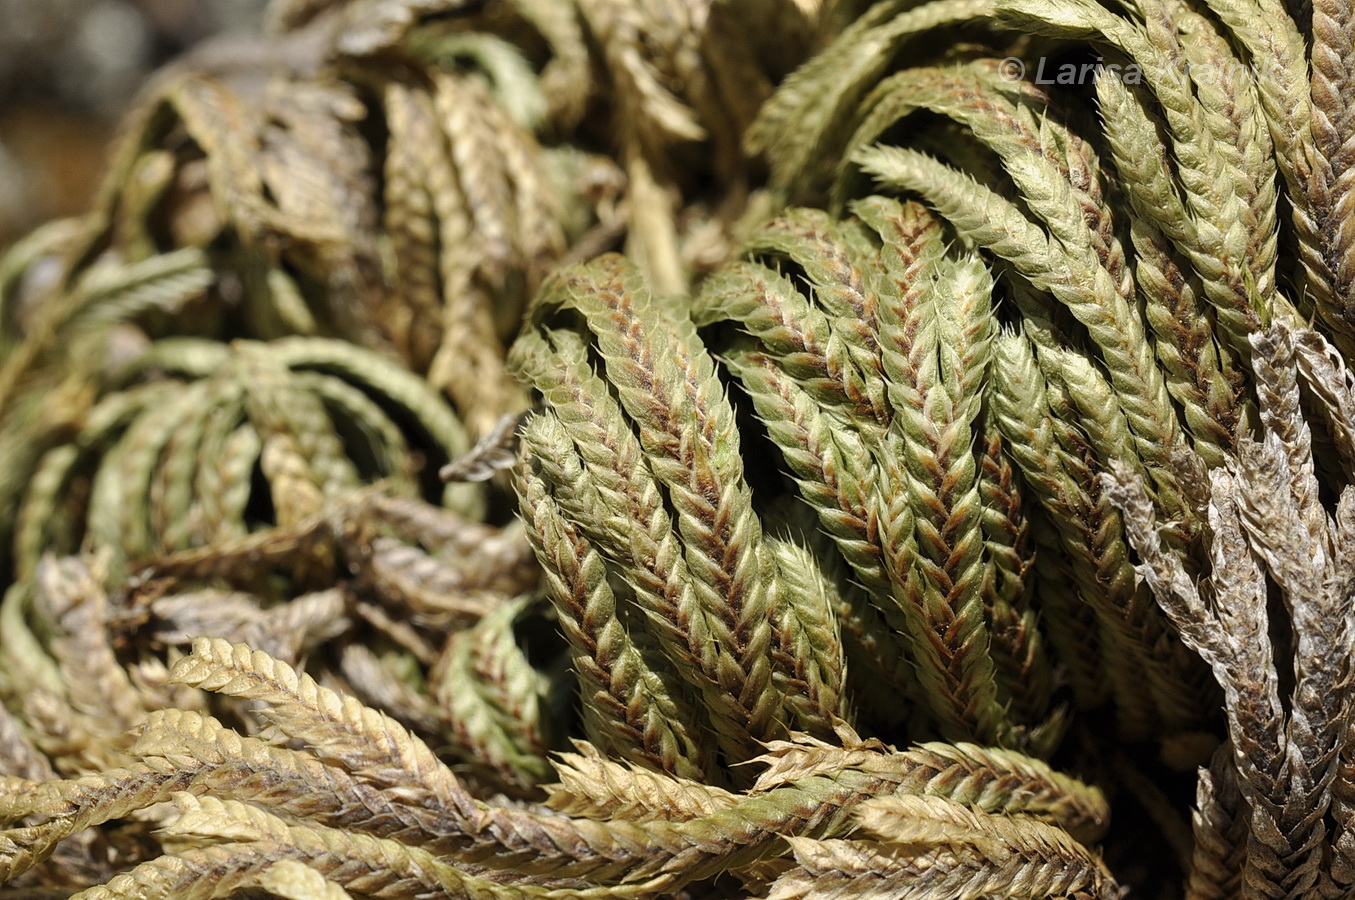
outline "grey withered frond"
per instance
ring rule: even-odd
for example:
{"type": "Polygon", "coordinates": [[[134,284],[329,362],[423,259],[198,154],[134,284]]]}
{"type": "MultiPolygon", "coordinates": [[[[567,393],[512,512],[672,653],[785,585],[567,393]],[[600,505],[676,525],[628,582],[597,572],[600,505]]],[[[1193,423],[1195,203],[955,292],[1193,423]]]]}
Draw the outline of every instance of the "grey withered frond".
{"type": "Polygon", "coordinates": [[[1351,224],[1351,212],[1355,199],[1355,117],[1352,111],[1355,93],[1355,49],[1352,45],[1352,12],[1348,3],[1320,2],[1313,4],[1311,64],[1311,87],[1313,102],[1312,135],[1318,157],[1310,177],[1322,231],[1324,256],[1330,272],[1333,307],[1349,322],[1355,309],[1355,232],[1351,224]]]}
{"type": "MultiPolygon", "coordinates": [[[[1225,691],[1232,755],[1209,779],[1215,784],[1233,779],[1245,803],[1246,833],[1211,823],[1212,807],[1225,801],[1205,793],[1198,841],[1237,841],[1226,860],[1241,873],[1220,872],[1214,877],[1233,878],[1290,896],[1334,893],[1351,879],[1345,848],[1349,842],[1349,787],[1340,765],[1347,743],[1345,723],[1350,700],[1342,688],[1350,678],[1349,596],[1351,495],[1346,487],[1333,514],[1322,505],[1314,472],[1309,428],[1300,412],[1294,329],[1281,321],[1252,339],[1264,432],[1261,440],[1244,439],[1226,465],[1212,472],[1210,490],[1211,567],[1208,592],[1200,592],[1176,555],[1164,549],[1158,539],[1154,514],[1136,479],[1122,473],[1108,477],[1108,488],[1123,510],[1130,536],[1143,561],[1139,570],[1185,639],[1210,665],[1225,691]],[[1293,649],[1292,673],[1278,674],[1271,636],[1278,626],[1293,649]],[[1267,578],[1275,584],[1283,601],[1284,622],[1272,622],[1276,609],[1268,604],[1267,578]],[[1287,704],[1281,698],[1283,676],[1294,687],[1287,704]]],[[[1321,341],[1314,332],[1301,332],[1309,340],[1321,341]]]]}

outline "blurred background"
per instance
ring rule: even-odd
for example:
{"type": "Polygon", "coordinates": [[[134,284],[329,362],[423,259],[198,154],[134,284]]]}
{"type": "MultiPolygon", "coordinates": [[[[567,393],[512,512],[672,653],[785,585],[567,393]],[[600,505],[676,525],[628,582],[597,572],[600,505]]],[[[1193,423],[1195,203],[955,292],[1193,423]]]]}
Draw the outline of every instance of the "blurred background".
{"type": "Polygon", "coordinates": [[[47,218],[83,212],[101,177],[107,149],[120,117],[149,73],[193,44],[221,32],[257,31],[266,0],[0,0],[0,137],[0,249],[47,218]]]}

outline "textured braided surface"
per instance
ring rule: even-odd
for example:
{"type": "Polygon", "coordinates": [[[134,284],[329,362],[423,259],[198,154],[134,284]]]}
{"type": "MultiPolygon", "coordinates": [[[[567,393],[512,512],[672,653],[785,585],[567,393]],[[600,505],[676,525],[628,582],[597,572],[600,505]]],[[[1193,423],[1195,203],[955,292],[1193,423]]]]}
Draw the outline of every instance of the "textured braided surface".
{"type": "Polygon", "coordinates": [[[274,0],[266,34],[201,49],[156,77],[124,124],[105,187],[89,215],[42,229],[0,256],[0,602],[0,897],[116,897],[835,897],[1042,898],[1193,897],[1342,898],[1355,888],[1355,741],[1351,741],[1355,446],[1352,12],[1349,0],[942,0],[821,3],[810,0],[274,0]]]}

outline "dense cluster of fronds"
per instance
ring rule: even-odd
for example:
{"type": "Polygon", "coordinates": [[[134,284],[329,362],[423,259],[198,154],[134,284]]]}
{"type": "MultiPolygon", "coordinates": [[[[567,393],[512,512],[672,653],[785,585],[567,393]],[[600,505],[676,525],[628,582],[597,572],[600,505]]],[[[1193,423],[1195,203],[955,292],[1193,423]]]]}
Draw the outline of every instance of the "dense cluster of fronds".
{"type": "Polygon", "coordinates": [[[779,0],[278,0],[266,40],[208,47],[159,74],[130,118],[94,212],[41,229],[0,256],[0,510],[0,800],[0,897],[417,897],[1118,898],[1122,885],[1171,898],[1355,896],[1355,742],[1350,733],[1355,549],[1355,93],[1355,7],[1345,1],[884,0],[870,5],[779,0]]]}

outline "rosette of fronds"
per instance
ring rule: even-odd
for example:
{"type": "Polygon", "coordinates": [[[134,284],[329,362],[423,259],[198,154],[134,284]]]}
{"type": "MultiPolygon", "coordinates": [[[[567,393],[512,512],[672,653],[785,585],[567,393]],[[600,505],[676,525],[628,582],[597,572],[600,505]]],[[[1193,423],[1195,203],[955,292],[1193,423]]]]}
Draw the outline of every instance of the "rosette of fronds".
{"type": "MultiPolygon", "coordinates": [[[[790,149],[771,147],[774,181],[791,195],[830,190],[840,205],[856,193],[864,175],[918,193],[966,238],[1007,263],[1019,279],[1058,299],[1063,310],[1046,315],[1053,325],[1083,330],[1125,397],[1135,441],[1171,448],[1167,402],[1173,403],[1192,446],[1213,463],[1250,403],[1235,382],[1246,377],[1247,335],[1290,307],[1319,312],[1325,324],[1342,334],[1336,274],[1349,268],[1348,226],[1334,210],[1346,203],[1349,162],[1339,155],[1350,142],[1349,94],[1330,87],[1350,65],[1340,3],[1312,11],[1313,47],[1308,52],[1298,24],[1279,3],[1212,3],[1208,11],[1177,3],[1137,4],[1128,12],[1063,2],[971,9],[968,16],[1033,33],[1091,42],[1108,65],[1078,68],[1095,91],[1101,124],[1090,123],[1065,97],[1050,97],[1015,74],[1039,71],[1041,41],[1029,45],[1030,60],[963,59],[945,66],[905,68],[883,77],[897,51],[893,35],[915,18],[931,19],[949,7],[936,3],[899,16],[880,4],[838,41],[842,54],[825,54],[801,71],[765,112],[759,127],[796,144],[800,133],[785,126],[797,115],[836,172],[807,169],[790,149]],[[852,47],[863,50],[853,69],[833,67],[852,47]],[[1152,335],[1159,377],[1149,371],[1148,345],[1135,332],[1152,335]],[[1288,223],[1280,213],[1277,175],[1293,217],[1288,223]],[[1121,321],[1138,305],[1138,325],[1121,321]],[[816,112],[834,109],[831,122],[816,112]],[[1126,377],[1143,382],[1130,391],[1126,377]]],[[[1152,450],[1139,447],[1153,469],[1152,450]]]]}
{"type": "Polygon", "coordinates": [[[1355,884],[1349,486],[1355,479],[1355,385],[1341,354],[1352,347],[1354,63],[1348,2],[1153,0],[1104,8],[1091,0],[905,0],[872,4],[848,24],[851,3],[291,1],[272,7],[273,39],[253,54],[214,50],[165,74],[131,124],[98,213],[35,233],[0,265],[0,500],[22,499],[14,548],[21,577],[0,608],[0,880],[84,896],[500,896],[1119,897],[1111,871],[1160,886],[1173,849],[1191,898],[1346,896],[1355,884]],[[517,526],[479,525],[485,491],[432,479],[505,454],[495,435],[474,452],[435,392],[444,389],[478,437],[527,404],[509,368],[539,403],[520,429],[517,526]],[[1130,821],[1098,854],[1109,810],[1098,791],[1049,768],[1046,755],[1115,787],[1130,821]],[[399,358],[419,375],[327,339],[145,342],[177,329],[239,339],[338,334],[399,358]],[[1192,797],[1143,750],[1181,769],[1207,761],[1192,797]],[[771,191],[760,197],[741,146],[767,157],[771,191]],[[1078,92],[1021,79],[1070,64],[1078,92]],[[558,269],[550,266],[621,246],[631,254],[558,269]]]}
{"type": "Polygon", "coordinates": [[[499,789],[521,792],[547,779],[546,753],[561,729],[560,684],[548,628],[527,591],[538,576],[521,528],[480,524],[487,494],[483,485],[441,483],[436,470],[471,449],[464,429],[444,399],[423,380],[372,351],[319,337],[222,344],[184,337],[153,343],[90,400],[76,433],[41,457],[34,471],[11,473],[25,488],[12,531],[16,579],[0,608],[4,701],[60,772],[105,768],[117,763],[146,712],[183,705],[184,697],[164,684],[177,647],[200,635],[230,635],[287,660],[307,658],[314,674],[382,705],[390,713],[424,728],[444,751],[499,789]],[[82,547],[95,549],[88,560],[53,558],[82,547]]]}
{"type": "MultiPolygon", "coordinates": [[[[1186,648],[1205,657],[1226,695],[1230,740],[1202,778],[1190,896],[1323,896],[1343,893],[1346,772],[1338,771],[1349,690],[1346,638],[1350,567],[1341,550],[1344,514],[1318,498],[1342,494],[1350,479],[1347,380],[1339,353],[1314,331],[1287,337],[1295,322],[1313,319],[1338,349],[1350,344],[1343,275],[1351,266],[1352,99],[1349,3],[1290,10],[1277,3],[1139,3],[1111,9],[1087,2],[1000,2],[983,8],[934,3],[903,11],[880,3],[788,82],[750,134],[753,146],[767,149],[776,185],[787,197],[828,197],[835,211],[875,224],[881,200],[856,198],[882,187],[921,199],[903,201],[913,225],[884,241],[903,260],[885,273],[917,291],[934,282],[954,316],[963,303],[927,250],[926,232],[940,219],[950,257],[976,248],[991,265],[1004,323],[994,339],[987,411],[1043,521],[1036,601],[1052,644],[1068,662],[1074,696],[1087,706],[1112,697],[1123,736],[1163,736],[1184,762],[1209,745],[1189,734],[1213,703],[1186,648]],[[967,47],[939,65],[899,67],[900,38],[956,16],[1026,33],[1021,41],[967,47]],[[1087,91],[1067,96],[1020,79],[1020,70],[1072,73],[1066,83],[1093,89],[1098,119],[1086,116],[1087,91]],[[1138,586],[1130,545],[1145,559],[1138,586]],[[1167,616],[1149,604],[1150,585],[1167,616]]],[[[746,336],[728,352],[797,382],[820,410],[855,398],[838,388],[824,397],[824,364],[800,370],[811,337],[859,368],[862,353],[812,317],[788,325],[748,301],[726,313],[746,336]]],[[[765,398],[758,408],[807,498],[831,496],[831,474],[846,465],[809,442],[809,431],[765,398]]],[[[832,311],[831,284],[800,258],[781,265],[782,282],[747,270],[767,256],[766,241],[751,246],[739,277],[778,297],[792,287],[832,311]]],[[[905,347],[925,335],[925,300],[906,305],[905,347]]],[[[940,370],[966,345],[953,337],[941,345],[940,370]]],[[[837,537],[845,523],[827,503],[826,528],[837,537]]],[[[924,407],[928,421],[944,414],[934,401],[924,407]]]]}
{"type": "Polygon", "coordinates": [[[476,435],[487,433],[500,415],[522,408],[522,393],[503,368],[503,350],[540,278],[566,253],[583,259],[625,240],[645,269],[672,291],[685,288],[690,269],[707,270],[727,253],[729,229],[745,208],[751,187],[739,136],[772,84],[804,56],[821,27],[794,3],[712,4],[599,2],[474,4],[390,1],[274,4],[267,37],[220,40],[158,72],[124,124],[101,195],[92,214],[38,231],[0,263],[0,413],[10,411],[16,391],[46,362],[63,359],[93,321],[130,320],[150,333],[267,339],[294,334],[339,337],[395,355],[449,394],[476,435]],[[770,23],[748,54],[739,33],[748,22],[770,23]]]}
{"type": "MultiPolygon", "coordinates": [[[[757,773],[743,768],[766,745],[799,754],[843,754],[823,739],[852,748],[857,699],[897,722],[917,702],[915,733],[976,734],[985,724],[976,714],[966,722],[944,690],[952,683],[1000,708],[992,648],[977,638],[956,639],[975,668],[987,664],[986,685],[956,663],[949,679],[912,678],[900,671],[907,662],[926,672],[922,635],[942,630],[900,599],[885,609],[854,582],[854,574],[772,475],[752,464],[755,454],[712,357],[685,306],[655,298],[633,265],[617,256],[552,275],[530,309],[526,328],[509,355],[515,370],[540,394],[544,407],[523,426],[519,493],[524,517],[576,669],[582,725],[600,768],[605,757],[624,759],[651,784],[664,784],[664,775],[745,789],[757,773]],[[910,634],[919,637],[902,660],[874,642],[907,643],[910,634]],[[908,631],[893,636],[882,623],[887,615],[908,631]]],[[[1033,894],[1060,889],[1046,879],[1066,877],[1091,893],[1113,890],[1098,865],[1067,864],[958,848],[944,834],[995,842],[1032,824],[1022,816],[991,816],[967,803],[881,797],[851,808],[863,839],[843,842],[828,834],[791,842],[797,866],[763,867],[741,874],[749,888],[775,896],[835,896],[837,890],[954,890],[958,884],[1000,884],[1004,865],[1032,865],[1033,894]],[[823,873],[838,867],[841,885],[823,873]]],[[[639,790],[623,804],[597,797],[619,773],[592,787],[564,809],[611,814],[639,805],[657,813],[656,787],[639,790]]],[[[985,629],[979,575],[951,630],[985,629]]],[[[1054,853],[1085,853],[1068,833],[1035,829],[1022,834],[1054,853]]],[[[1022,733],[999,711],[985,740],[1020,743],[1022,733]]],[[[690,796],[717,807],[738,802],[727,790],[692,786],[690,796]]],[[[753,781],[754,794],[767,784],[782,762],[753,781]]],[[[937,583],[917,581],[916,594],[937,593],[937,583]]]]}
{"type": "Polygon", "coordinates": [[[287,338],[272,342],[239,341],[229,344],[180,337],[149,345],[75,415],[75,432],[43,454],[32,469],[7,472],[18,500],[17,515],[4,531],[13,536],[14,572],[19,579],[30,575],[43,552],[72,553],[82,546],[110,550],[112,575],[118,579],[137,563],[228,541],[273,528],[297,529],[363,486],[379,482],[394,497],[422,497],[477,521],[486,503],[483,485],[441,484],[435,470],[470,449],[466,431],[448,404],[421,379],[374,352],[323,338],[287,338]]]}
{"type": "Polygon", "coordinates": [[[985,398],[993,383],[996,331],[990,273],[976,254],[947,253],[943,228],[919,206],[874,197],[857,207],[860,218],[838,223],[820,211],[796,210],[752,232],[742,259],[708,278],[694,304],[696,323],[706,329],[718,355],[747,396],[798,493],[838,552],[822,547],[818,556],[837,555],[854,583],[843,632],[867,702],[883,725],[900,723],[906,695],[945,737],[1049,749],[1058,741],[1060,716],[1053,712],[1052,656],[1044,631],[1061,624],[1055,615],[1040,626],[1033,602],[1034,550],[1019,482],[985,398]]]}
{"type": "Polygon", "coordinates": [[[1058,577],[1081,596],[1074,610],[1095,609],[1094,621],[1083,623],[1104,664],[1101,679],[1077,678],[1079,692],[1114,695],[1127,735],[1181,731],[1199,718],[1192,690],[1180,691],[1181,647],[1134,582],[1118,514],[1107,505],[1093,476],[1118,460],[1140,471],[1181,547],[1195,541],[1203,520],[1192,498],[1200,472],[1183,458],[1216,467],[1255,423],[1256,391],[1249,378],[1250,336],[1280,315],[1316,313],[1345,342],[1336,276],[1353,258],[1335,209],[1349,175],[1338,149],[1351,139],[1348,99],[1329,87],[1351,60],[1337,10],[1314,10],[1311,54],[1290,14],[1277,4],[1141,4],[1115,11],[1087,3],[1000,3],[988,8],[935,3],[902,12],[878,4],[842,35],[836,53],[826,52],[790,79],[753,131],[755,145],[768,148],[774,181],[787,196],[831,196],[837,208],[865,216],[859,197],[867,180],[916,195],[965,242],[994,260],[998,294],[1019,329],[996,338],[990,410],[1032,498],[1042,506],[1064,557],[1058,577]],[[896,67],[900,37],[957,17],[1093,44],[1107,65],[1079,68],[1077,51],[1038,40],[1004,46],[999,31],[990,59],[973,46],[943,66],[896,67]],[[1040,54],[1058,52],[1094,84],[1100,122],[1092,122],[1070,100],[1015,77],[1017,65],[1059,67],[1040,54]]]}
{"type": "Polygon", "coordinates": [[[586,204],[568,178],[576,150],[549,166],[534,134],[545,127],[545,100],[535,70],[514,44],[469,22],[454,31],[425,21],[457,4],[358,4],[270,38],[211,46],[159,73],[126,121],[97,210],[80,222],[41,232],[11,253],[3,298],[7,344],[19,347],[5,367],[7,388],[24,367],[66,352],[68,339],[92,319],[130,319],[153,332],[267,339],[292,334],[338,337],[397,354],[453,397],[479,432],[522,402],[502,366],[503,345],[537,279],[565,246],[564,218],[591,224],[586,204]],[[145,283],[154,271],[206,264],[211,277],[193,282],[200,294],[183,295],[184,273],[155,293],[145,283]],[[90,269],[105,273],[97,296],[85,287],[90,269]]]}
{"type": "Polygon", "coordinates": [[[790,729],[831,736],[834,721],[850,716],[844,685],[846,666],[836,612],[844,587],[839,572],[823,570],[806,549],[794,523],[764,519],[753,507],[734,416],[712,363],[684,312],[655,303],[634,268],[616,256],[555,276],[536,300],[527,331],[514,347],[512,363],[550,405],[527,424],[522,442],[528,456],[519,478],[523,511],[580,673],[590,739],[602,750],[688,777],[717,777],[717,750],[726,765],[752,757],[759,742],[785,737],[790,729]],[[589,353],[600,355],[605,372],[593,374],[589,353]]]}

